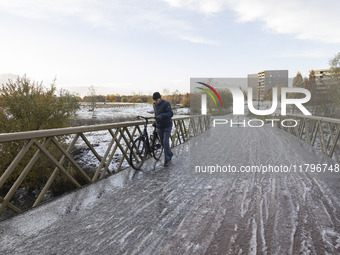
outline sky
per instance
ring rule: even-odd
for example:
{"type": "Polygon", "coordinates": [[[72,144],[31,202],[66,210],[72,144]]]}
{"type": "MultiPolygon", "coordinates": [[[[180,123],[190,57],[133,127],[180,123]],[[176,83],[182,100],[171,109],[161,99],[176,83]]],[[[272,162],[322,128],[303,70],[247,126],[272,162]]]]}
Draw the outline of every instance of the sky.
{"type": "Polygon", "coordinates": [[[156,91],[171,91],[190,92],[190,77],[214,77],[245,78],[249,75],[264,70],[289,70],[289,77],[294,77],[299,70],[303,76],[308,76],[309,70],[328,68],[329,62],[340,50],[340,20],[338,16],[340,2],[335,0],[189,0],[63,0],[0,0],[0,74],[24,75],[47,86],[56,78],[56,86],[77,93],[81,96],[89,94],[89,89],[92,85],[98,94],[130,94],[135,93],[150,94],[156,91]]]}

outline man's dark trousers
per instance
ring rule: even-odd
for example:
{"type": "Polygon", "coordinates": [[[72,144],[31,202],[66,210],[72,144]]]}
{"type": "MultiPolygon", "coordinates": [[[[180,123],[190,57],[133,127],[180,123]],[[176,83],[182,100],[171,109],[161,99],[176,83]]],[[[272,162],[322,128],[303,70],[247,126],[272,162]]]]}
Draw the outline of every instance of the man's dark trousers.
{"type": "Polygon", "coordinates": [[[158,134],[162,143],[163,147],[164,147],[165,161],[169,161],[172,155],[172,153],[170,147],[169,140],[171,133],[172,126],[169,127],[160,129],[158,129],[158,134]]]}

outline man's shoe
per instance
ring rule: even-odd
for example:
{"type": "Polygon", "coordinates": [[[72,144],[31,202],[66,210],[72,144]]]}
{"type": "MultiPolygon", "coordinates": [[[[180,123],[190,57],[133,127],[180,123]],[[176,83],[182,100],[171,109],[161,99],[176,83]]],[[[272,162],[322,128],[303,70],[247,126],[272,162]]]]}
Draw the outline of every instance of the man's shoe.
{"type": "Polygon", "coordinates": [[[170,160],[165,160],[164,165],[165,167],[169,166],[170,162],[170,160]]]}

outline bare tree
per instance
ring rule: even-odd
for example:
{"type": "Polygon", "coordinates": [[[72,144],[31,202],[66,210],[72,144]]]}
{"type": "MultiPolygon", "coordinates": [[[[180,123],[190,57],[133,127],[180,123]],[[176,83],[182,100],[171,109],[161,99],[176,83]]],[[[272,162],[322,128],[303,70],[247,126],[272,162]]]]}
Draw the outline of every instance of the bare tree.
{"type": "Polygon", "coordinates": [[[92,107],[91,109],[92,113],[93,111],[92,118],[96,118],[95,113],[96,102],[97,100],[96,95],[96,91],[93,85],[91,85],[89,89],[88,96],[90,97],[91,107],[92,107]]]}

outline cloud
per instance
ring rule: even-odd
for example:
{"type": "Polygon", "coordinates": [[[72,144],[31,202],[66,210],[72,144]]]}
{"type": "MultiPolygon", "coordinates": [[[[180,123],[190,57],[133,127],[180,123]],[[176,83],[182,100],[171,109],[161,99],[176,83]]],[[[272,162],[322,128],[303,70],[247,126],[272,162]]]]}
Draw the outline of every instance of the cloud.
{"type": "MultiPolygon", "coordinates": [[[[230,10],[236,13],[238,22],[252,22],[259,21],[263,23],[264,29],[272,33],[290,34],[299,39],[305,39],[329,43],[340,43],[340,21],[338,13],[340,8],[340,2],[332,0],[288,0],[284,1],[280,0],[189,0],[185,1],[179,0],[145,0],[141,1],[135,0],[57,0],[13,0],[9,1],[0,1],[0,12],[8,13],[26,18],[48,20],[65,23],[75,18],[91,26],[98,27],[104,27],[112,31],[129,30],[134,29],[152,31],[162,34],[174,36],[193,43],[214,44],[211,40],[204,38],[204,32],[197,21],[197,17],[193,13],[204,14],[208,18],[212,16],[223,15],[223,11],[230,10]]],[[[223,28],[223,24],[214,24],[218,28],[223,28]]]]}
{"type": "Polygon", "coordinates": [[[264,28],[271,32],[283,34],[290,34],[294,35],[299,39],[305,39],[318,41],[326,43],[340,43],[340,21],[339,16],[340,2],[331,0],[302,0],[298,1],[294,0],[288,0],[284,1],[278,0],[191,0],[187,1],[173,0],[163,0],[173,7],[178,8],[184,8],[188,10],[194,11],[209,15],[213,14],[217,14],[227,9],[237,12],[238,22],[249,22],[260,21],[264,23],[264,28]]]}
{"type": "Polygon", "coordinates": [[[175,11],[162,1],[148,0],[141,1],[135,0],[127,0],[123,1],[117,0],[61,0],[57,1],[51,0],[14,0],[10,1],[0,1],[0,13],[3,12],[29,19],[47,20],[67,24],[75,19],[87,25],[94,27],[103,27],[111,31],[118,32],[131,30],[146,31],[151,31],[160,34],[179,38],[190,42],[206,44],[212,44],[213,42],[197,35],[197,30],[189,19],[178,14],[178,10],[175,11]]]}
{"type": "Polygon", "coordinates": [[[274,32],[284,34],[292,34],[301,39],[306,39],[319,41],[327,43],[340,43],[340,29],[339,31],[340,21],[338,11],[340,8],[340,3],[336,1],[323,0],[319,1],[295,1],[291,0],[281,1],[277,1],[242,0],[232,3],[231,8],[237,12],[240,22],[247,22],[259,20],[264,22],[266,28],[274,32]]]}
{"type": "Polygon", "coordinates": [[[297,57],[310,58],[323,58],[321,59],[330,58],[328,57],[332,54],[328,51],[324,50],[319,50],[315,49],[313,50],[309,50],[291,51],[284,51],[275,55],[275,57],[282,58],[293,58],[297,57]]]}
{"type": "Polygon", "coordinates": [[[185,1],[177,0],[164,0],[162,1],[167,2],[170,6],[177,8],[184,8],[189,10],[198,11],[200,12],[208,15],[222,11],[228,4],[228,1],[222,0],[189,0],[185,1]]]}
{"type": "Polygon", "coordinates": [[[19,16],[27,18],[40,19],[44,19],[53,18],[57,15],[65,16],[69,16],[79,14],[84,11],[84,4],[81,3],[81,1],[73,0],[68,1],[66,0],[53,1],[49,0],[44,1],[42,0],[15,0],[11,1],[0,1],[0,7],[1,12],[5,12],[13,14],[19,16]]]}
{"type": "Polygon", "coordinates": [[[212,45],[218,45],[218,42],[214,41],[215,40],[210,40],[200,37],[188,36],[184,35],[179,37],[182,39],[193,43],[207,44],[212,45]]]}

